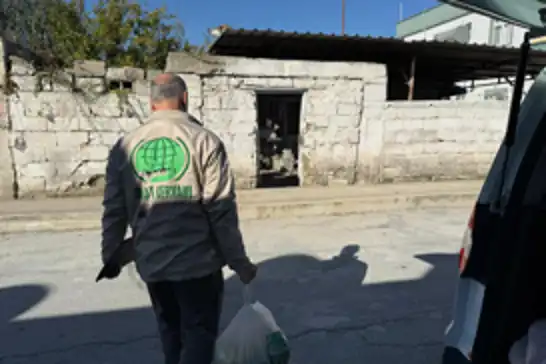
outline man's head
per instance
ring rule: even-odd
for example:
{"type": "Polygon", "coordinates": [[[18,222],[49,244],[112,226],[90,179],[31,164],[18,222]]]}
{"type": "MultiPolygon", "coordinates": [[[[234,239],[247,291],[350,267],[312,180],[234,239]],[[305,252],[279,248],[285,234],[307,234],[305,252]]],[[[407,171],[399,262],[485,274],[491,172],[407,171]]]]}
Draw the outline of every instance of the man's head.
{"type": "Polygon", "coordinates": [[[166,73],[158,76],[152,81],[151,88],[151,105],[153,111],[164,110],[180,110],[187,111],[188,94],[186,84],[180,76],[170,73],[166,73]]]}

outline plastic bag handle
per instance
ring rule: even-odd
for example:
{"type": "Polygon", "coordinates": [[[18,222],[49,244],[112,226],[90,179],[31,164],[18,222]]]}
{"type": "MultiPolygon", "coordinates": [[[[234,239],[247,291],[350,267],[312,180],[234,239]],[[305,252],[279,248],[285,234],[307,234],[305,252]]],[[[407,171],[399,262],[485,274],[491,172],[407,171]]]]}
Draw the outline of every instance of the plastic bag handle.
{"type": "Polygon", "coordinates": [[[245,284],[243,288],[243,296],[244,304],[250,305],[251,304],[255,302],[250,285],[249,284],[245,284]]]}

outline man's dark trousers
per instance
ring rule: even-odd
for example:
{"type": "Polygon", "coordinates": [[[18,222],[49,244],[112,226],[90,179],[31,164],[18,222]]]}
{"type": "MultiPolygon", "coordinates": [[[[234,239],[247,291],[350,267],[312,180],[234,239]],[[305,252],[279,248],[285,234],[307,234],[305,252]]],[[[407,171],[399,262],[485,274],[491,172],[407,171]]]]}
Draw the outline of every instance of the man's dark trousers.
{"type": "Polygon", "coordinates": [[[158,323],[159,330],[165,356],[165,364],[211,364],[214,354],[214,349],[217,336],[222,303],[224,283],[223,275],[221,271],[202,278],[179,281],[167,281],[148,283],[148,288],[152,303],[158,323]]]}

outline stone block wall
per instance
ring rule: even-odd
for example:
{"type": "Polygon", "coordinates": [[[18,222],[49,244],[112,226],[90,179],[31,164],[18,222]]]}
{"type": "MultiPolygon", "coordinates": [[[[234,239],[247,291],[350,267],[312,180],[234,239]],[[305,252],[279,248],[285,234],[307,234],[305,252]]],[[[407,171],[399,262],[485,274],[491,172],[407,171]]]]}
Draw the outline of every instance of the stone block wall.
{"type": "Polygon", "coordinates": [[[252,186],[256,175],[256,148],[254,139],[257,125],[255,108],[256,90],[303,91],[300,127],[300,139],[299,174],[303,185],[322,185],[446,179],[480,178],[485,175],[504,134],[509,108],[508,102],[496,101],[470,102],[466,101],[386,102],[387,78],[385,66],[374,64],[323,62],[281,61],[224,57],[214,57],[204,62],[197,62],[183,54],[171,54],[167,70],[180,73],[185,79],[192,79],[195,94],[202,96],[195,103],[195,111],[205,123],[226,141],[235,170],[238,174],[239,185],[252,186]]]}
{"type": "MultiPolygon", "coordinates": [[[[253,187],[256,182],[256,141],[257,131],[256,90],[293,89],[304,90],[302,102],[302,116],[300,123],[302,134],[300,149],[300,175],[304,176],[305,184],[324,184],[323,177],[332,170],[343,178],[351,177],[355,172],[342,167],[348,157],[353,159],[357,151],[359,122],[361,115],[362,82],[358,80],[343,80],[282,77],[259,77],[255,75],[216,75],[201,77],[201,107],[190,107],[203,123],[224,140],[240,187],[253,187]]],[[[191,79],[193,75],[181,74],[186,79],[191,79]]]]}
{"type": "Polygon", "coordinates": [[[9,150],[13,163],[13,172],[15,179],[15,193],[21,197],[47,193],[63,193],[102,184],[108,151],[119,137],[139,126],[149,111],[148,84],[143,70],[133,69],[106,69],[103,62],[80,63],[72,70],[54,75],[41,75],[22,59],[12,59],[11,79],[16,89],[12,95],[6,96],[7,114],[9,121],[9,150]],[[108,91],[109,83],[114,83],[119,89],[108,91]],[[132,86],[128,89],[120,89],[123,83],[132,86]]]}
{"type": "Polygon", "coordinates": [[[201,62],[184,54],[172,53],[167,61],[167,71],[176,72],[197,87],[193,92],[190,86],[190,94],[201,94],[201,100],[194,103],[200,106],[192,110],[203,122],[225,140],[237,178],[239,187],[253,187],[256,181],[256,144],[257,126],[256,93],[260,91],[302,91],[302,109],[300,123],[300,153],[299,174],[304,185],[327,185],[332,181],[357,182],[357,169],[355,163],[359,152],[360,130],[363,117],[365,99],[381,101],[386,99],[386,71],[383,65],[358,63],[283,61],[226,57],[210,57],[201,62]]]}
{"type": "MultiPolygon", "coordinates": [[[[256,182],[256,146],[257,128],[256,93],[260,91],[300,91],[302,95],[300,134],[299,174],[303,185],[324,185],[441,179],[476,178],[485,174],[502,138],[507,118],[508,104],[500,102],[435,101],[431,102],[386,102],[387,75],[384,65],[348,63],[284,61],[210,56],[202,59],[174,53],[170,55],[166,70],[181,74],[189,87],[189,111],[224,140],[239,188],[252,188],[256,182]]],[[[108,150],[119,137],[139,126],[149,113],[149,79],[160,71],[131,69],[107,69],[101,62],[83,62],[53,78],[37,73],[28,63],[14,58],[10,78],[17,86],[15,92],[5,96],[0,104],[0,157],[4,163],[0,166],[0,197],[22,197],[49,194],[65,194],[93,190],[100,191],[108,150]],[[122,90],[108,90],[113,83],[122,90]]]]}

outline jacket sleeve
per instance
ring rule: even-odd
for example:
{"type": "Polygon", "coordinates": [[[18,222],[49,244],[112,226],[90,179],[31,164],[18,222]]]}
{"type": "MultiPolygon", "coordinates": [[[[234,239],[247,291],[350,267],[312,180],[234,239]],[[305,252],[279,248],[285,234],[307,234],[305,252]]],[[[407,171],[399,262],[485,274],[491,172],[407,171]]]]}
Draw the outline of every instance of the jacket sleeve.
{"type": "Polygon", "coordinates": [[[103,203],[102,228],[102,249],[101,253],[104,264],[110,258],[116,249],[122,242],[125,236],[127,229],[128,220],[124,190],[123,190],[122,167],[126,162],[126,154],[121,147],[121,138],[110,151],[107,162],[103,203]]]}
{"type": "Polygon", "coordinates": [[[207,154],[203,168],[204,179],[203,198],[203,203],[212,231],[213,235],[226,262],[231,269],[238,272],[251,263],[247,256],[239,226],[239,222],[234,183],[234,179],[230,168],[226,151],[222,142],[217,141],[207,154]]]}

